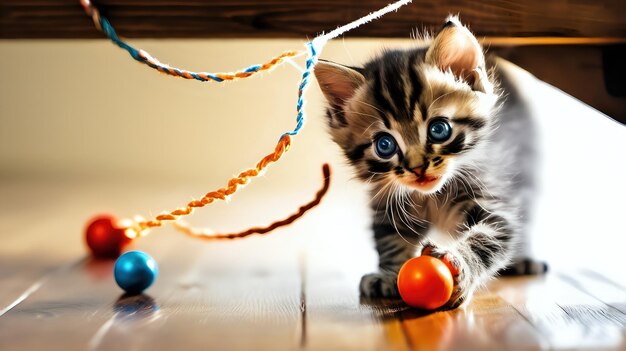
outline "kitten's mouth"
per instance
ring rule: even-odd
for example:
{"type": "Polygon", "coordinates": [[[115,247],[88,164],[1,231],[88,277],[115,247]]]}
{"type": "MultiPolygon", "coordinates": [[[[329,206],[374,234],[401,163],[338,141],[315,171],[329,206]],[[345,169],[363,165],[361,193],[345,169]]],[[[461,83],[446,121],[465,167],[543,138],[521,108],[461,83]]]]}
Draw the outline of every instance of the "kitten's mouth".
{"type": "Polygon", "coordinates": [[[431,176],[425,176],[425,175],[419,177],[412,182],[411,181],[411,185],[419,190],[426,191],[432,190],[437,184],[439,182],[440,178],[441,177],[431,176]]]}
{"type": "Polygon", "coordinates": [[[405,177],[399,177],[400,182],[404,184],[404,185],[424,194],[430,194],[434,193],[438,191],[442,185],[444,181],[445,174],[437,172],[438,173],[422,174],[411,174],[410,176],[405,173],[405,177]]]}

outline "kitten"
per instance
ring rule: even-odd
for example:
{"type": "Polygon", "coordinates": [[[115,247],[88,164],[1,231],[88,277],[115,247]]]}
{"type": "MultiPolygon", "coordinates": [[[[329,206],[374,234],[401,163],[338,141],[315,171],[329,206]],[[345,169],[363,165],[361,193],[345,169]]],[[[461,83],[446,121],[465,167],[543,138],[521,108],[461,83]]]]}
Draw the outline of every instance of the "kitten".
{"type": "MultiPolygon", "coordinates": [[[[348,67],[321,60],[313,71],[328,102],[327,120],[332,138],[341,148],[360,179],[371,185],[374,236],[379,258],[380,271],[363,277],[360,285],[361,295],[368,297],[397,297],[397,273],[401,265],[421,248],[421,254],[440,258],[450,267],[454,275],[455,289],[444,309],[454,308],[468,300],[475,289],[512,262],[523,230],[530,196],[528,190],[532,184],[530,154],[532,129],[524,118],[516,116],[514,109],[501,108],[503,94],[496,84],[493,70],[488,71],[483,51],[473,34],[454,17],[450,17],[428,48],[387,51],[361,68],[348,67]],[[439,232],[441,239],[430,234],[439,232]]],[[[533,273],[545,270],[545,266],[528,260],[508,269],[513,273],[533,273]]]]}

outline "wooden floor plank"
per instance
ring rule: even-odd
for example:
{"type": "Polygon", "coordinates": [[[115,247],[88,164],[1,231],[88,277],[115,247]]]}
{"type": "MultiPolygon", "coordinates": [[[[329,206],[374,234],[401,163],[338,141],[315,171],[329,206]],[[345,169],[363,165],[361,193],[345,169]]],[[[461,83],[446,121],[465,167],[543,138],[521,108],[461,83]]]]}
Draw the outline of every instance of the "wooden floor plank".
{"type": "Polygon", "coordinates": [[[306,333],[307,337],[305,349],[310,350],[408,350],[409,348],[399,318],[399,312],[407,308],[401,301],[377,300],[370,301],[359,298],[358,287],[360,275],[339,270],[330,272],[322,270],[317,270],[315,262],[310,262],[308,268],[306,283],[307,313],[306,333]]]}
{"type": "Polygon", "coordinates": [[[58,204],[67,204],[67,195],[61,190],[38,184],[29,186],[19,183],[6,183],[0,182],[0,192],[6,201],[0,201],[0,260],[0,311],[5,311],[26,293],[40,284],[44,277],[77,257],[75,250],[68,249],[68,245],[63,246],[62,240],[52,239],[62,237],[67,228],[66,223],[56,220],[67,208],[58,204]],[[43,200],[34,202],[31,206],[27,195],[33,192],[41,194],[43,200]],[[33,220],[32,213],[37,213],[37,219],[33,220]],[[22,211],[25,205],[30,211],[22,211]]]}
{"type": "MultiPolygon", "coordinates": [[[[602,281],[594,279],[589,279],[588,276],[583,275],[578,272],[558,273],[559,278],[576,289],[579,290],[597,300],[596,309],[590,310],[582,314],[599,320],[600,323],[607,323],[624,329],[624,335],[626,335],[626,292],[602,281]],[[596,315],[599,311],[600,315],[596,315]]],[[[585,311],[585,307],[579,308],[574,308],[568,307],[566,311],[571,315],[576,311],[585,311]]]]}
{"type": "MultiPolygon", "coordinates": [[[[51,243],[41,235],[36,235],[31,230],[23,230],[17,232],[26,237],[19,245],[15,245],[9,240],[4,241],[5,245],[0,250],[0,315],[6,310],[18,299],[29,290],[31,290],[45,281],[47,276],[54,275],[60,270],[64,270],[67,266],[78,260],[85,253],[80,250],[58,248],[64,244],[61,242],[51,243]]],[[[62,228],[47,221],[50,225],[46,227],[48,233],[54,236],[63,232],[62,228]]]]}
{"type": "MultiPolygon", "coordinates": [[[[274,244],[253,239],[234,242],[214,243],[199,243],[203,248],[193,265],[178,273],[180,277],[167,302],[166,318],[161,328],[141,331],[147,341],[137,349],[149,350],[162,349],[175,349],[184,344],[186,350],[202,350],[214,348],[228,350],[259,350],[296,349],[301,337],[301,319],[300,280],[297,264],[290,255],[279,255],[269,247],[274,244]],[[278,261],[270,257],[280,257],[278,261]]],[[[132,341],[132,337],[127,337],[127,341],[132,341]]]]}
{"type": "Polygon", "coordinates": [[[106,208],[113,208],[112,203],[119,203],[120,211],[128,210],[137,200],[131,200],[139,191],[114,184],[96,186],[92,184],[75,184],[63,181],[40,182],[26,179],[0,182],[0,191],[3,195],[0,205],[0,286],[0,311],[5,309],[29,289],[50,274],[87,254],[83,238],[85,222],[92,216],[106,208]]]}
{"type": "MultiPolygon", "coordinates": [[[[140,208],[149,213],[150,208],[160,209],[189,197],[180,195],[191,193],[199,186],[187,185],[174,187],[148,181],[123,183],[119,182],[78,182],[51,179],[44,182],[31,179],[11,179],[0,181],[0,192],[3,196],[0,202],[0,290],[0,311],[5,310],[29,289],[43,281],[49,275],[88,254],[84,239],[84,231],[87,221],[94,215],[115,209],[115,215],[121,217],[134,215],[140,208]]],[[[173,244],[185,237],[168,229],[154,231],[155,234],[139,241],[135,247],[147,247],[158,253],[164,251],[159,246],[160,239],[153,240],[153,237],[173,237],[173,244]]]]}
{"type": "Polygon", "coordinates": [[[96,332],[92,333],[89,343],[89,350],[133,349],[140,350],[152,341],[153,336],[162,331],[167,320],[172,314],[180,310],[174,300],[180,292],[195,287],[185,283],[181,278],[181,273],[186,271],[195,264],[202,253],[202,247],[183,240],[170,228],[165,230],[161,235],[151,238],[149,242],[139,247],[153,256],[159,266],[159,275],[154,285],[143,294],[138,296],[119,296],[111,308],[113,313],[109,319],[100,321],[100,325],[96,332]]]}
{"type": "Polygon", "coordinates": [[[541,336],[526,319],[500,297],[487,291],[483,291],[478,293],[465,308],[450,311],[425,314],[421,312],[409,310],[403,313],[403,323],[411,344],[415,349],[434,350],[534,350],[545,349],[547,345],[541,336]]]}
{"type": "MultiPolygon", "coordinates": [[[[58,350],[84,350],[93,344],[93,340],[107,323],[115,320],[118,310],[124,306],[124,300],[119,300],[123,293],[114,283],[112,274],[113,260],[99,260],[83,259],[64,270],[53,272],[44,280],[40,288],[35,291],[26,299],[11,309],[0,318],[0,350],[24,350],[35,349],[58,350]]],[[[151,245],[141,245],[159,261],[164,260],[177,254],[165,240],[154,240],[151,245]]],[[[149,292],[158,300],[171,275],[166,268],[161,278],[149,292]]],[[[191,257],[193,257],[193,247],[189,247],[191,257]]],[[[177,262],[185,261],[184,257],[177,262]]]]}
{"type": "Polygon", "coordinates": [[[86,259],[82,258],[72,262],[66,263],[54,268],[50,268],[48,263],[26,268],[22,266],[16,268],[15,265],[0,265],[0,279],[2,286],[0,297],[1,306],[0,307],[0,317],[3,316],[35,293],[48,282],[58,276],[64,274],[80,265],[84,264],[86,259]],[[11,273],[5,273],[6,269],[12,271],[11,273]]]}
{"type": "Polygon", "coordinates": [[[80,267],[76,267],[65,274],[53,277],[27,299],[7,312],[0,320],[0,347],[4,350],[46,349],[51,350],[61,350],[84,349],[91,335],[99,326],[99,321],[108,319],[111,313],[108,305],[113,301],[102,298],[104,293],[113,296],[119,295],[110,284],[91,278],[85,265],[80,267]]]}
{"type": "MultiPolygon", "coordinates": [[[[613,275],[609,275],[596,271],[585,269],[586,270],[581,270],[581,274],[604,284],[609,285],[611,290],[615,291],[618,290],[626,293],[626,285],[621,282],[622,280],[626,280],[625,277],[621,277],[613,275]]],[[[619,267],[619,268],[621,272],[621,267],[619,267]]]]}
{"type": "Polygon", "coordinates": [[[608,278],[602,279],[602,274],[595,272],[589,272],[585,274],[582,272],[576,272],[574,273],[563,273],[559,274],[559,278],[570,284],[575,288],[593,297],[604,304],[612,308],[616,311],[616,321],[626,329],[626,290],[619,288],[615,285],[610,283],[608,278]]]}
{"type": "Polygon", "coordinates": [[[549,274],[543,277],[521,278],[513,278],[503,279],[492,285],[492,291],[503,298],[528,319],[547,340],[551,349],[616,349],[624,349],[625,326],[620,326],[620,312],[581,291],[562,280],[554,274],[549,274]]]}

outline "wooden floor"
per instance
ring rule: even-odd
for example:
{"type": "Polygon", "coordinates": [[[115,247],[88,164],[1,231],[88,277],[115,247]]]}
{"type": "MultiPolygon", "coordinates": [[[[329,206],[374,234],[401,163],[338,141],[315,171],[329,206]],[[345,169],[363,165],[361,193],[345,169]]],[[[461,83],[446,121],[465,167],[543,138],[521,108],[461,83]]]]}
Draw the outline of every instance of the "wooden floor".
{"type": "MultiPolygon", "coordinates": [[[[198,242],[176,233],[170,228],[156,231],[134,246],[151,254],[159,264],[160,274],[154,286],[139,296],[123,296],[111,277],[113,261],[96,261],[86,257],[81,241],[83,222],[98,208],[117,208],[120,212],[141,208],[164,208],[191,193],[188,188],[154,194],[150,185],[130,191],[118,186],[91,185],[80,186],[67,182],[41,186],[24,181],[2,182],[0,268],[0,350],[439,350],[537,350],[541,349],[626,350],[626,291],[623,275],[610,275],[598,270],[555,271],[543,277],[497,279],[481,290],[465,309],[428,314],[408,308],[398,301],[363,300],[359,298],[357,288],[360,275],[375,265],[373,253],[359,248],[369,246],[364,219],[351,224],[363,232],[363,244],[352,244],[341,238],[343,229],[333,229],[333,213],[342,212],[341,194],[336,192],[318,209],[300,223],[267,237],[216,243],[198,242]],[[32,204],[24,193],[40,197],[42,201],[32,204]],[[360,266],[362,255],[369,265],[360,266]]],[[[232,212],[254,208],[260,195],[244,196],[241,207],[217,207],[212,215],[214,225],[232,229],[233,222],[243,226],[253,222],[265,222],[297,204],[297,199],[272,209],[273,216],[252,211],[243,219],[236,221],[232,212]]]]}

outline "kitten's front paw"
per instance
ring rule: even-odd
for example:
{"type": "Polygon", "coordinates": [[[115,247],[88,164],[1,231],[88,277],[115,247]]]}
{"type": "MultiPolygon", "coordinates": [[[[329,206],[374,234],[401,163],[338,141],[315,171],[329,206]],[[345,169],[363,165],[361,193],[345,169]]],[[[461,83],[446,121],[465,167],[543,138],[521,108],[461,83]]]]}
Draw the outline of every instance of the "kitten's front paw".
{"type": "Polygon", "coordinates": [[[364,275],[361,280],[360,285],[360,290],[361,296],[369,298],[398,298],[400,297],[397,285],[397,274],[391,273],[378,272],[364,275]]]}
{"type": "Polygon", "coordinates": [[[420,255],[431,256],[442,260],[450,270],[452,274],[454,283],[453,290],[451,297],[445,305],[440,308],[442,310],[447,310],[459,307],[468,297],[470,284],[468,270],[465,265],[461,260],[445,250],[440,249],[433,245],[425,245],[420,255]]]}

